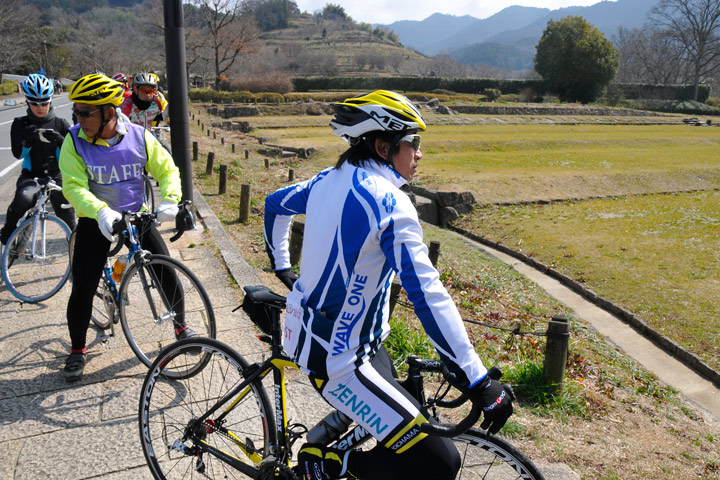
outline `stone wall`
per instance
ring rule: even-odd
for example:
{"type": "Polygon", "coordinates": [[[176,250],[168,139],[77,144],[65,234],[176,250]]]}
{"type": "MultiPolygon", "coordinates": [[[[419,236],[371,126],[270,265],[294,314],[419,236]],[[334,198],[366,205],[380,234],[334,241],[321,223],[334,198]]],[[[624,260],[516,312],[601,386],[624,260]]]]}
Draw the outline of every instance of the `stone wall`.
{"type": "Polygon", "coordinates": [[[464,114],[512,115],[539,115],[548,116],[552,115],[569,116],[665,116],[664,114],[656,112],[626,109],[596,108],[532,107],[487,106],[485,105],[456,105],[451,108],[455,113],[464,114]]]}
{"type": "Polygon", "coordinates": [[[407,189],[411,198],[418,212],[420,219],[431,224],[446,227],[461,214],[466,214],[472,212],[475,204],[474,197],[470,191],[462,192],[454,192],[432,191],[419,186],[412,185],[408,185],[407,189]]]}

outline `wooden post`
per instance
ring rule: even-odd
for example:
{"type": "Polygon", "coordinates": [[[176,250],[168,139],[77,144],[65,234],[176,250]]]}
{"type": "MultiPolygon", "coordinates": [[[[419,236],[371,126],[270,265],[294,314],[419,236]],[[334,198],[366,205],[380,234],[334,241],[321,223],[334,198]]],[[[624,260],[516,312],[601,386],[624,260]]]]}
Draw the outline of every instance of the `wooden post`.
{"type": "Polygon", "coordinates": [[[299,263],[301,255],[304,233],[304,222],[300,220],[294,220],[291,228],[291,232],[289,241],[290,265],[295,265],[299,263]]]}
{"type": "Polygon", "coordinates": [[[193,150],[192,159],[193,161],[197,161],[198,159],[198,142],[196,141],[194,141],[192,145],[193,150]]]}
{"type": "Polygon", "coordinates": [[[293,181],[294,177],[294,171],[293,169],[289,169],[288,177],[288,181],[291,182],[293,181]]]}
{"type": "Polygon", "coordinates": [[[264,159],[264,164],[266,169],[269,169],[269,159],[267,158],[264,159]]]}
{"type": "Polygon", "coordinates": [[[250,184],[242,184],[241,187],[240,205],[239,220],[240,222],[245,224],[248,222],[250,214],[250,184]]]}
{"type": "Polygon", "coordinates": [[[216,139],[216,133],[214,130],[212,133],[213,139],[216,139]]]}
{"type": "Polygon", "coordinates": [[[543,374],[551,392],[559,392],[562,388],[562,382],[567,360],[569,333],[569,325],[567,317],[561,316],[553,316],[550,322],[546,333],[547,339],[545,356],[543,366],[543,374]]]}
{"type": "Polygon", "coordinates": [[[224,145],[225,143],[225,141],[224,137],[221,137],[221,145],[224,145]]]}
{"type": "Polygon", "coordinates": [[[437,263],[439,255],[440,245],[440,243],[436,241],[432,241],[430,242],[429,251],[429,258],[431,262],[434,267],[437,267],[437,263]]]}
{"type": "Polygon", "coordinates": [[[220,164],[219,167],[219,194],[221,195],[226,193],[227,177],[227,170],[228,168],[226,164],[220,164]]]}
{"type": "Polygon", "coordinates": [[[232,153],[235,153],[236,152],[236,148],[235,143],[232,143],[231,145],[231,149],[232,153]]]}
{"type": "Polygon", "coordinates": [[[209,137],[211,133],[210,129],[208,129],[207,132],[207,136],[209,137]]]}
{"type": "Polygon", "coordinates": [[[390,299],[389,308],[389,317],[391,317],[402,289],[402,287],[397,276],[395,276],[391,285],[390,299]]]}
{"type": "Polygon", "coordinates": [[[249,157],[249,150],[246,149],[245,152],[245,159],[248,159],[249,157]]]}
{"type": "Polygon", "coordinates": [[[214,152],[209,152],[207,158],[206,175],[211,175],[212,173],[215,155],[214,152]]]}

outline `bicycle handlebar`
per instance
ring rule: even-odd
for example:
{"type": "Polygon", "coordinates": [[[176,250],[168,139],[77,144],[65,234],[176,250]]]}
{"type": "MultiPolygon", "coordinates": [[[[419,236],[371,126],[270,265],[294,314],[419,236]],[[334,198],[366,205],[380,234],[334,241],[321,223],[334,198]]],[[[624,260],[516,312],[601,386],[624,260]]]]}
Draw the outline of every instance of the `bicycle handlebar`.
{"type": "Polygon", "coordinates": [[[117,241],[114,247],[108,252],[107,256],[110,257],[116,255],[121,249],[128,238],[128,232],[132,227],[130,223],[139,218],[143,218],[151,220],[155,220],[155,214],[150,212],[134,212],[124,211],[122,214],[122,218],[113,224],[113,229],[112,233],[117,236],[117,241]]]}
{"type": "MultiPolygon", "coordinates": [[[[470,413],[457,424],[434,424],[426,423],[420,425],[420,430],[425,433],[438,436],[449,438],[457,436],[465,432],[475,425],[482,415],[482,406],[473,402],[470,413]]],[[[425,371],[434,371],[441,372],[451,385],[454,384],[455,375],[451,373],[441,361],[426,361],[420,360],[414,357],[409,357],[407,362],[410,367],[425,371]]],[[[433,401],[439,406],[446,408],[455,408],[463,404],[471,398],[467,394],[463,393],[458,397],[450,400],[437,399],[433,401]]],[[[502,376],[502,372],[496,365],[488,370],[488,376],[495,380],[499,380],[502,376]]]]}

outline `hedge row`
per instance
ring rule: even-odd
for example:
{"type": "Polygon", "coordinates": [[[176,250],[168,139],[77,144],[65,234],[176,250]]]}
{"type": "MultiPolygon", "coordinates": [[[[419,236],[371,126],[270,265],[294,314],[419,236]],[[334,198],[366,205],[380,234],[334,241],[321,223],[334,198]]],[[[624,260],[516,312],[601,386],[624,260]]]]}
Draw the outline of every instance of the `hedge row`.
{"type": "Polygon", "coordinates": [[[18,92],[18,85],[15,81],[5,80],[0,84],[0,95],[6,95],[16,93],[18,92]]]}
{"type": "MultiPolygon", "coordinates": [[[[536,95],[549,94],[546,84],[541,80],[466,79],[432,77],[297,77],[292,79],[295,91],[300,92],[341,90],[350,91],[354,90],[365,91],[384,89],[404,92],[408,91],[423,92],[446,91],[460,93],[479,94],[489,90],[498,90],[504,94],[517,94],[532,89],[536,95]]],[[[694,86],[690,85],[619,84],[614,87],[622,91],[624,98],[630,99],[651,98],[682,101],[692,99],[694,94],[694,86]]],[[[706,85],[699,85],[698,102],[705,102],[710,94],[710,87],[706,85]]]]}
{"type": "Polygon", "coordinates": [[[423,92],[446,91],[459,93],[478,94],[487,89],[498,89],[505,94],[516,94],[526,89],[532,89],[538,92],[546,89],[542,80],[509,80],[487,79],[457,79],[434,77],[376,77],[297,77],[292,79],[294,87],[296,92],[343,90],[350,90],[369,91],[382,89],[406,92],[406,91],[423,92]]]}
{"type": "MultiPolygon", "coordinates": [[[[689,100],[693,100],[694,94],[694,85],[663,85],[641,84],[617,84],[616,87],[623,92],[622,94],[625,99],[654,99],[684,101],[689,100]]],[[[711,91],[711,87],[707,85],[698,85],[698,102],[703,103],[709,98],[711,91]]]]}
{"type": "Polygon", "coordinates": [[[219,103],[231,103],[235,102],[242,103],[280,103],[285,101],[284,95],[277,93],[254,93],[247,91],[216,91],[212,89],[189,89],[189,97],[191,101],[219,103]]]}

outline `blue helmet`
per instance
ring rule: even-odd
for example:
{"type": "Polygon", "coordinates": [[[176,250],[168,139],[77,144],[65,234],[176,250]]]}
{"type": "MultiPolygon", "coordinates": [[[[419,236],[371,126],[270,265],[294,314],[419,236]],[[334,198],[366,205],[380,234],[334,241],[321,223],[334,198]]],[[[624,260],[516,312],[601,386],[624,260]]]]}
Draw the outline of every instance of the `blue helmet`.
{"type": "Polygon", "coordinates": [[[54,90],[52,82],[48,78],[43,75],[33,73],[23,80],[22,85],[22,90],[28,101],[34,101],[39,102],[51,100],[54,90]]]}

